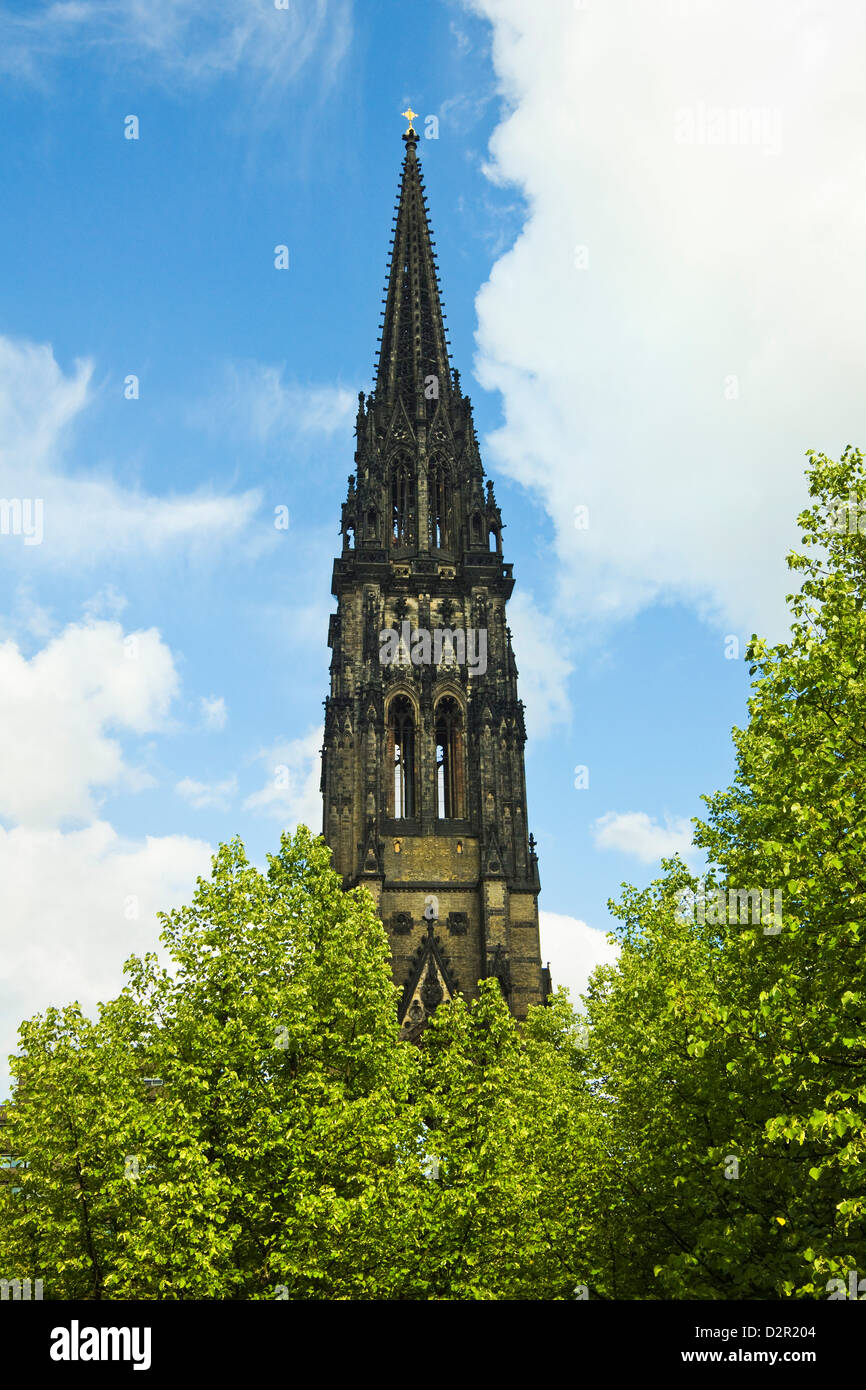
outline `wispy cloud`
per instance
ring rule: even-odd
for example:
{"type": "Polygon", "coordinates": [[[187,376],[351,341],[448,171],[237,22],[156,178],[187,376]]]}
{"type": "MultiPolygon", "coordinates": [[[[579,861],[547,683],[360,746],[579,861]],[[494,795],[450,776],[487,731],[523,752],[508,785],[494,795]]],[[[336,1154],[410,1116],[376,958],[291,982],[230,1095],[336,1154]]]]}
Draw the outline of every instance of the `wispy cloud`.
{"type": "Polygon", "coordinates": [[[352,36],[352,0],[293,0],[283,9],[270,0],[118,0],[51,0],[22,11],[0,8],[0,72],[38,81],[50,61],[70,51],[138,65],[150,80],[201,85],[231,74],[247,75],[255,83],[260,95],[292,85],[307,68],[315,66],[318,81],[328,86],[341,70],[352,36]]]}
{"type": "Polygon", "coordinates": [[[259,811],[275,818],[285,827],[293,827],[302,822],[306,824],[317,834],[321,830],[322,804],[320,788],[321,751],[324,729],[320,726],[308,731],[307,735],[291,740],[282,740],[257,754],[257,759],[267,768],[267,780],[261,789],[247,797],[243,804],[243,809],[259,811]]]}
{"type": "Polygon", "coordinates": [[[220,731],[226,726],[228,716],[226,703],[223,697],[200,697],[200,708],[205,728],[211,731],[220,731]]]}
{"type": "Polygon", "coordinates": [[[250,440],[263,445],[275,439],[285,440],[305,436],[323,436],[344,435],[353,421],[357,408],[357,393],[340,385],[307,385],[296,381],[284,380],[284,367],[256,362],[227,363],[218,391],[190,409],[190,423],[211,432],[250,440]]]}
{"type": "Polygon", "coordinates": [[[238,787],[237,778],[233,776],[222,781],[207,783],[188,778],[184,778],[176,784],[175,791],[195,809],[214,809],[228,811],[238,787]]]}
{"type": "Polygon", "coordinates": [[[8,534],[3,537],[2,563],[14,567],[29,564],[92,566],[109,557],[127,563],[144,554],[158,554],[169,549],[182,549],[204,560],[230,541],[252,554],[275,542],[273,527],[251,525],[262,500],[257,489],[226,496],[206,487],[180,496],[159,496],[118,484],[105,471],[88,473],[86,463],[76,458],[74,472],[66,466],[75,423],[92,402],[90,384],[94,364],[78,359],[69,373],[62,371],[49,345],[17,341],[0,335],[0,496],[38,506],[39,540],[30,546],[22,535],[8,534]]]}
{"type": "Polygon", "coordinates": [[[516,593],[509,604],[508,619],[513,632],[514,648],[517,655],[521,695],[524,701],[534,737],[543,737],[570,719],[571,709],[568,693],[568,681],[573,667],[567,656],[567,639],[561,627],[553,617],[541,611],[530,593],[516,593]]]}

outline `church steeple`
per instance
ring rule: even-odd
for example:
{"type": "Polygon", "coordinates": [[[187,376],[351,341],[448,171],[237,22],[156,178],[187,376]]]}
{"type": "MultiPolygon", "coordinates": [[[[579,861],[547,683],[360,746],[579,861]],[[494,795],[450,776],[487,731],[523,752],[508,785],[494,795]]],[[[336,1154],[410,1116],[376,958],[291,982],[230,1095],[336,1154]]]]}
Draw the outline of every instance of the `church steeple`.
{"type": "Polygon", "coordinates": [[[501,559],[502,521],[489,483],[486,491],[470,401],[461,390],[459,371],[451,369],[434,247],[429,226],[415,131],[412,125],[404,135],[405,149],[399,198],[396,204],[374,390],[367,398],[361,392],[356,428],[357,479],[352,479],[343,512],[344,551],[355,546],[371,555],[385,546],[407,557],[426,553],[456,560],[463,549],[481,552],[492,548],[501,559]]]}
{"type": "Polygon", "coordinates": [[[403,137],[406,147],[389,257],[385,304],[376,371],[376,396],[392,404],[400,397],[411,414],[426,412],[424,403],[434,398],[431,392],[434,381],[438,387],[437,399],[450,388],[450,366],[434,246],[429,227],[423,179],[417,153],[418,136],[411,125],[403,137]]]}
{"type": "Polygon", "coordinates": [[[431,1011],[460,989],[471,996],[480,977],[495,976],[517,1017],[545,996],[538,933],[538,868],[528,831],[523,750],[526,734],[505,607],[514,587],[511,564],[503,561],[501,516],[490,480],[486,484],[469,399],[450,363],[414,127],[409,126],[397,205],[375,390],[359,397],[354,473],[342,508],[342,552],[334,565],[332,591],[339,603],[330,623],[331,686],[326,705],[322,774],[325,837],[347,886],[363,883],[373,896],[390,936],[405,1037],[417,1037],[431,1011]]]}

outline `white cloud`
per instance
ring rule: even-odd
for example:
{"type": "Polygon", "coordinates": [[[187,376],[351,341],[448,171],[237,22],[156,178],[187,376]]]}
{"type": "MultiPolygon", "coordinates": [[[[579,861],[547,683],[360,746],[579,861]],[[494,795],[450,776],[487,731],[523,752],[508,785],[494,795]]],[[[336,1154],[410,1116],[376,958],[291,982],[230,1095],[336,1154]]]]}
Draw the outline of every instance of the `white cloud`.
{"type": "Polygon", "coordinates": [[[175,791],[195,809],[216,809],[225,811],[229,809],[238,786],[237,780],[234,776],[219,782],[205,783],[189,778],[184,778],[176,784],[175,791]]]}
{"type": "Polygon", "coordinates": [[[16,638],[22,635],[42,641],[53,635],[57,626],[50,610],[40,603],[34,596],[32,583],[22,579],[16,586],[12,596],[9,611],[5,614],[0,615],[0,640],[8,638],[16,638]]]}
{"type": "Polygon", "coordinates": [[[122,840],[111,826],[100,821],[66,835],[57,830],[21,828],[0,831],[0,877],[3,905],[0,915],[0,1099],[6,1092],[6,1056],[13,1050],[19,1021],[49,1006],[77,1000],[86,1011],[94,1011],[96,1001],[114,996],[123,985],[122,963],[130,954],[158,948],[156,913],[191,900],[197,876],[209,874],[211,849],[205,842],[184,836],[150,837],[135,843],[122,840]]]}
{"type": "Polygon", "coordinates": [[[449,25],[449,31],[454,39],[457,53],[459,57],[463,57],[469,54],[472,49],[472,42],[468,34],[460,26],[456,21],[452,20],[449,25]]]}
{"type": "Polygon", "coordinates": [[[605,933],[591,927],[585,922],[571,916],[541,910],[540,915],[540,926],[542,959],[550,964],[553,988],[563,985],[569,989],[573,1003],[579,1004],[578,995],[585,990],[590,974],[599,964],[613,964],[619,955],[619,947],[608,942],[605,933]]]}
{"type": "Polygon", "coordinates": [[[95,621],[70,625],[28,661],[11,639],[0,646],[0,818],[32,826],[55,826],[67,820],[89,821],[96,813],[91,788],[136,788],[151,784],[151,778],[126,763],[120,744],[109,732],[124,729],[141,735],[163,726],[179,683],[172,656],[155,629],[125,634],[119,622],[95,621]]]}
{"type": "Polygon", "coordinates": [[[357,393],[341,386],[327,385],[304,385],[296,381],[283,381],[283,367],[255,362],[228,363],[218,391],[204,403],[192,409],[190,415],[192,422],[223,435],[228,431],[235,437],[248,438],[262,445],[276,438],[284,443],[287,437],[345,434],[354,422],[358,404],[357,393]]]}
{"type": "Polygon", "coordinates": [[[509,602],[507,618],[513,634],[513,645],[517,659],[521,697],[526,705],[527,721],[534,738],[542,737],[569,718],[568,678],[573,668],[566,656],[568,640],[561,624],[538,608],[531,594],[517,591],[509,602]]]}
{"type": "Polygon", "coordinates": [[[301,737],[287,741],[279,741],[256,756],[268,770],[268,779],[261,789],[246,798],[242,808],[263,812],[277,819],[283,827],[293,829],[299,823],[304,823],[316,834],[320,833],[322,821],[322,803],[320,787],[321,763],[320,752],[325,732],[320,725],[301,737]]]}
{"type": "Polygon", "coordinates": [[[211,850],[205,842],[184,836],[147,837],[139,841],[122,839],[108,822],[97,818],[97,792],[152,785],[152,779],[129,763],[118,734],[150,734],[167,726],[179,682],[172,655],[155,629],[126,633],[118,622],[93,619],[68,626],[28,660],[11,639],[0,645],[0,818],[19,824],[0,829],[0,1096],[6,1089],[5,1056],[13,1049],[19,1021],[50,1005],[76,999],[91,1012],[98,1000],[115,994],[122,985],[122,963],[129,954],[157,948],[156,911],[190,899],[197,875],[207,873],[211,850]],[[63,830],[67,821],[89,822],[79,829],[63,830]]]}
{"type": "Polygon", "coordinates": [[[212,731],[222,730],[226,725],[228,716],[224,697],[211,697],[201,697],[200,706],[205,728],[212,731]]]}
{"type": "MultiPolygon", "coordinates": [[[[41,481],[45,500],[45,540],[43,550],[45,559],[63,563],[157,553],[172,547],[184,546],[194,562],[210,556],[215,545],[223,547],[232,541],[253,542],[247,530],[260,504],[260,494],[256,489],[234,496],[215,496],[203,488],[180,498],[160,498],[117,487],[114,483],[92,480],[52,478],[41,481]]],[[[261,544],[270,537],[266,527],[262,528],[261,544]]]]}
{"type": "Polygon", "coordinates": [[[271,527],[263,526],[253,535],[249,526],[260,504],[260,493],[252,490],[233,496],[221,496],[203,488],[189,495],[162,498],[117,485],[110,477],[90,475],[78,464],[74,476],[62,470],[73,425],[90,402],[91,363],[77,361],[71,374],[65,375],[55,360],[50,346],[19,342],[0,336],[0,497],[27,502],[33,510],[39,502],[41,541],[31,545],[23,533],[0,535],[0,558],[10,565],[33,564],[92,566],[109,557],[129,563],[144,554],[157,555],[169,548],[184,548],[194,558],[209,558],[222,544],[243,542],[252,552],[276,541],[271,527]]]}
{"type": "Polygon", "coordinates": [[[38,472],[51,463],[63,434],[88,403],[93,364],[88,360],[76,359],[71,374],[65,375],[56,361],[49,345],[18,341],[0,335],[0,468],[5,472],[7,468],[22,461],[38,472]]]}
{"type": "Polygon", "coordinates": [[[277,9],[272,0],[222,0],[216,5],[210,0],[51,0],[22,14],[0,9],[0,69],[27,78],[37,78],[46,59],[68,49],[106,52],[114,62],[137,63],[149,79],[204,84],[227,74],[247,73],[259,87],[259,97],[289,85],[316,59],[321,83],[332,82],[346,55],[351,36],[351,0],[311,0],[277,9]]]}
{"type": "MultiPolygon", "coordinates": [[[[282,649],[296,649],[305,653],[305,660],[323,658],[323,634],[327,634],[330,616],[333,610],[333,600],[323,592],[317,594],[311,587],[310,592],[302,597],[293,593],[291,602],[262,600],[257,607],[257,619],[262,628],[272,635],[272,640],[282,649]]],[[[298,535],[298,547],[303,546],[303,563],[307,573],[314,573],[316,565],[320,567],[323,576],[327,576],[333,560],[333,527],[305,525],[303,532],[298,535]]],[[[327,669],[327,655],[323,661],[327,669]]]]}
{"type": "Polygon", "coordinates": [[[692,851],[692,827],[690,821],[681,817],[665,817],[665,826],[660,825],[645,812],[616,813],[611,811],[598,819],[593,826],[595,848],[616,850],[636,857],[644,863],[656,862],[663,857],[671,857],[676,854],[686,858],[692,851]]]}
{"type": "Polygon", "coordinates": [[[83,605],[84,616],[93,619],[107,617],[118,619],[128,604],[128,600],[110,584],[105,584],[83,605]]]}
{"type": "Polygon", "coordinates": [[[625,0],[582,6],[559,0],[465,0],[492,23],[494,64],[506,114],[491,139],[493,179],[519,187],[530,209],[521,234],[478,295],[478,374],[484,386],[503,392],[505,423],[486,443],[489,461],[533,490],[555,522],[561,611],[600,620],[628,615],[657,598],[678,597],[733,630],[780,632],[788,580],[783,553],[797,534],[793,519],[804,503],[804,452],[812,446],[832,453],[866,433],[861,331],[866,309],[862,248],[866,231],[866,161],[859,133],[866,121],[861,55],[866,41],[866,10],[857,5],[707,0],[691,5],[625,0]],[[730,112],[757,112],[755,144],[731,138],[730,112]],[[725,144],[698,142],[713,107],[724,113],[725,144]],[[589,529],[574,529],[574,508],[589,506],[589,529]],[[685,143],[682,111],[691,112],[694,143],[685,143]]]}

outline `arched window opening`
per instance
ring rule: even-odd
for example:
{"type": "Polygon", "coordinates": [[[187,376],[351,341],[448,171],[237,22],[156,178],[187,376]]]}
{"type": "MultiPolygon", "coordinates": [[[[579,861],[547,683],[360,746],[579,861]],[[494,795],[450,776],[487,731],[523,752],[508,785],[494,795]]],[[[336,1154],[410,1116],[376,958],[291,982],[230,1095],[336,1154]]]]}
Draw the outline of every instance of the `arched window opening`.
{"type": "Polygon", "coordinates": [[[472,540],[476,543],[480,543],[482,539],[482,523],[481,516],[477,513],[472,516],[472,540]]]}
{"type": "Polygon", "coordinates": [[[396,546],[408,546],[412,544],[414,537],[415,503],[415,478],[406,463],[400,463],[395,467],[392,479],[392,540],[396,546]]]}
{"type": "Polygon", "coordinates": [[[348,524],[345,529],[345,537],[346,547],[349,549],[354,549],[355,537],[355,529],[353,524],[348,524]]]}
{"type": "Polygon", "coordinates": [[[404,696],[398,696],[392,701],[389,712],[389,739],[393,779],[393,816],[397,819],[409,819],[415,815],[415,725],[413,708],[410,700],[404,696]]]}
{"type": "Polygon", "coordinates": [[[460,818],[464,815],[463,800],[463,739],[462,716],[459,704],[453,697],[444,697],[437,706],[435,724],[437,791],[437,814],[440,819],[451,819],[460,818]]]}
{"type": "Polygon", "coordinates": [[[368,539],[376,540],[378,532],[378,518],[375,508],[368,509],[366,520],[366,534],[368,539]]]}
{"type": "Polygon", "coordinates": [[[492,553],[498,553],[499,545],[499,534],[495,527],[490,527],[488,535],[488,541],[489,551],[492,553]]]}
{"type": "Polygon", "coordinates": [[[429,472],[429,505],[431,544],[433,548],[444,548],[450,544],[450,488],[447,468],[442,463],[434,463],[429,472]]]}

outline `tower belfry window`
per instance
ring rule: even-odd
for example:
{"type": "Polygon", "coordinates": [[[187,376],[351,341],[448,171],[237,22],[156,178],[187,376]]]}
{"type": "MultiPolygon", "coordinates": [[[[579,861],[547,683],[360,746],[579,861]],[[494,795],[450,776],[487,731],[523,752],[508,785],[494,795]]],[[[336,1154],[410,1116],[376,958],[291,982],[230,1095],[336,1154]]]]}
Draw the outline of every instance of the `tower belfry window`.
{"type": "Polygon", "coordinates": [[[463,737],[462,716],[459,704],[453,697],[445,697],[437,704],[435,726],[437,794],[437,814],[440,819],[451,819],[460,818],[465,814],[463,804],[463,737]]]}
{"type": "Polygon", "coordinates": [[[399,696],[392,701],[389,713],[389,745],[393,782],[393,801],[392,812],[395,819],[411,819],[415,813],[415,721],[411,702],[406,696],[399,696]]]}
{"type": "Polygon", "coordinates": [[[395,546],[410,546],[414,538],[415,499],[415,478],[408,465],[400,463],[394,470],[392,480],[392,541],[395,546]]]}
{"type": "Polygon", "coordinates": [[[447,469],[442,463],[435,463],[431,468],[429,475],[429,497],[431,544],[434,548],[444,548],[450,544],[450,489],[447,469]]]}

